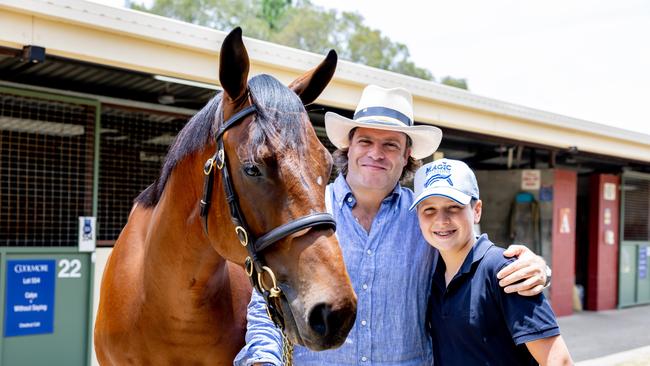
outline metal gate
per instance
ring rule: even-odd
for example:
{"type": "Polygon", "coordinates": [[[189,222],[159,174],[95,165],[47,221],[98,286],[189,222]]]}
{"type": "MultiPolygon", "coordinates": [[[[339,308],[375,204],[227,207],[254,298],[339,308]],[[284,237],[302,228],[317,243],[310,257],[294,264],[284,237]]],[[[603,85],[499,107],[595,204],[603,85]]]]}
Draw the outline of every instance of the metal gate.
{"type": "Polygon", "coordinates": [[[160,174],[162,164],[170,145],[178,133],[187,122],[192,115],[140,109],[124,106],[103,104],[101,114],[101,128],[98,211],[98,246],[112,246],[127,221],[135,197],[148,186],[153,183],[160,174]]]}
{"type": "Polygon", "coordinates": [[[87,365],[90,357],[93,261],[91,253],[81,253],[78,249],[79,216],[95,216],[97,134],[99,103],[94,101],[0,87],[0,305],[0,327],[2,334],[0,341],[0,364],[9,366],[18,365],[87,365]]]}
{"type": "Polygon", "coordinates": [[[621,195],[621,241],[619,259],[619,307],[623,307],[640,304],[650,303],[650,273],[649,269],[650,249],[650,174],[646,174],[634,172],[625,172],[622,177],[621,195]]]}

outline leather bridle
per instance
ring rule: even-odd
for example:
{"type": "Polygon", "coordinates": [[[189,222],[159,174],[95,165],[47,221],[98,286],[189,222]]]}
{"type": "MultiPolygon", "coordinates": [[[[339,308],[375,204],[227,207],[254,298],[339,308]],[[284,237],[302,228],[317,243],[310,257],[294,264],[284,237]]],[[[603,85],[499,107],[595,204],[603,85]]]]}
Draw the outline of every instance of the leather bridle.
{"type": "Polygon", "coordinates": [[[295,219],[273,229],[256,239],[246,223],[233,186],[224,147],[223,136],[228,129],[236,125],[250,115],[257,112],[255,105],[250,105],[235,114],[222,124],[215,135],[216,145],[216,153],[205,163],[204,170],[205,176],[203,194],[200,204],[200,215],[206,235],[208,231],[208,215],[210,207],[215,174],[213,174],[214,166],[221,171],[225,195],[230,211],[231,220],[235,228],[235,232],[241,244],[247,248],[248,254],[245,264],[245,269],[253,287],[262,294],[266,301],[269,315],[275,324],[284,330],[284,320],[278,308],[279,303],[271,299],[279,300],[281,291],[277,284],[275,275],[271,269],[265,265],[261,252],[283,238],[307,228],[318,227],[335,230],[336,226],[333,216],[327,213],[315,213],[295,219]],[[265,283],[265,273],[271,280],[271,284],[265,283]]]}

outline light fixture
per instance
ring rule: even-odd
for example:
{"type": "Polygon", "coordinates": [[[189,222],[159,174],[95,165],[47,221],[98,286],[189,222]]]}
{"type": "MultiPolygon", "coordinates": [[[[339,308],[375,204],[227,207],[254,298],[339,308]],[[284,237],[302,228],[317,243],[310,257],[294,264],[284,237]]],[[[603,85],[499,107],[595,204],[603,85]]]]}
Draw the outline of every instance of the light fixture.
{"type": "Polygon", "coordinates": [[[154,75],[153,78],[160,81],[174,83],[179,84],[196,87],[206,89],[221,91],[222,89],[216,85],[190,80],[171,77],[160,75],[154,75]]]}
{"type": "Polygon", "coordinates": [[[85,126],[66,123],[52,122],[12,117],[4,116],[0,116],[0,131],[6,131],[30,133],[34,134],[66,137],[79,136],[85,134],[85,126]]]}

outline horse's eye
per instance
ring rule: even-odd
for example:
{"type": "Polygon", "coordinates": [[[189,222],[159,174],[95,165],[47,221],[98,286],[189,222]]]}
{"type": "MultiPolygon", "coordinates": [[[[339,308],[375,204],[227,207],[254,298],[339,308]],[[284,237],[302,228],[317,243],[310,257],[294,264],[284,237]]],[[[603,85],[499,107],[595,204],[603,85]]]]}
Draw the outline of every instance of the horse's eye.
{"type": "Polygon", "coordinates": [[[257,177],[262,175],[261,171],[260,170],[257,166],[251,165],[247,166],[245,166],[244,169],[245,174],[252,177],[257,177]]]}

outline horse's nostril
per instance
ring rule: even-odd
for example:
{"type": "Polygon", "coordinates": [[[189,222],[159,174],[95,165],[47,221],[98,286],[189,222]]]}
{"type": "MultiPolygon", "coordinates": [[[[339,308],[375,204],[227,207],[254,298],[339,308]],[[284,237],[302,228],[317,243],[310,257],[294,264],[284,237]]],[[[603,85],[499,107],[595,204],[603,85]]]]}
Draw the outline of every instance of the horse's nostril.
{"type": "Polygon", "coordinates": [[[340,346],[344,341],[354,323],[356,316],[356,299],[352,302],[343,302],[343,304],[338,306],[331,303],[325,302],[319,303],[312,307],[308,316],[308,325],[317,343],[319,349],[326,349],[340,346]]]}
{"type": "Polygon", "coordinates": [[[329,326],[328,321],[331,313],[329,305],[322,303],[313,307],[311,312],[309,316],[309,325],[313,331],[322,336],[327,336],[329,326]]]}

